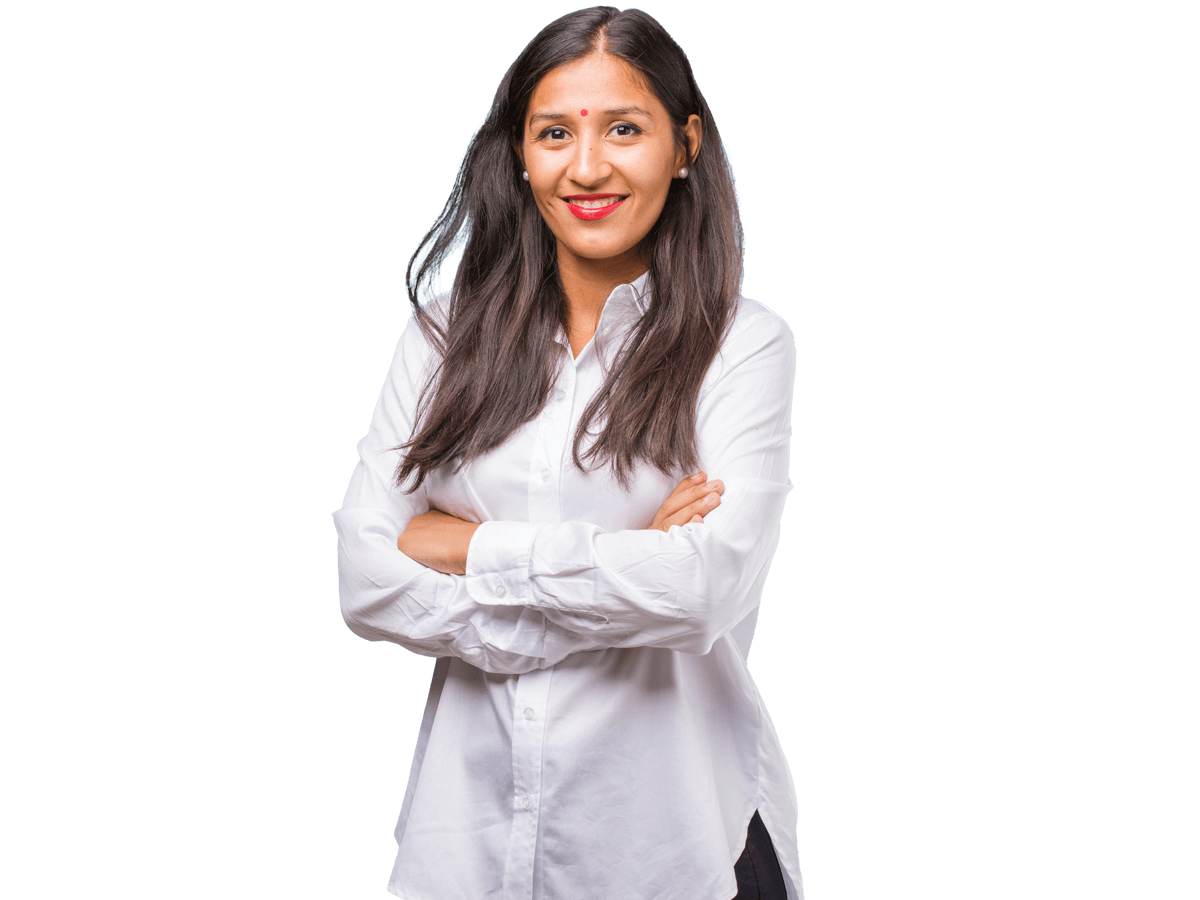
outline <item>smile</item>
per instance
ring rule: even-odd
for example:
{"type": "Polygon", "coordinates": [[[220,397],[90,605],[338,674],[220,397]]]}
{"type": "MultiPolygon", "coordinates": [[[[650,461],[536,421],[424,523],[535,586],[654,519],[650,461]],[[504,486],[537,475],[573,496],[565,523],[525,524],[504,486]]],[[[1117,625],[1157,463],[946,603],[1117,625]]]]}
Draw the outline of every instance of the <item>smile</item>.
{"type": "Polygon", "coordinates": [[[590,221],[600,219],[614,212],[629,195],[609,194],[593,194],[591,195],[577,195],[563,198],[572,214],[581,219],[590,221]]]}

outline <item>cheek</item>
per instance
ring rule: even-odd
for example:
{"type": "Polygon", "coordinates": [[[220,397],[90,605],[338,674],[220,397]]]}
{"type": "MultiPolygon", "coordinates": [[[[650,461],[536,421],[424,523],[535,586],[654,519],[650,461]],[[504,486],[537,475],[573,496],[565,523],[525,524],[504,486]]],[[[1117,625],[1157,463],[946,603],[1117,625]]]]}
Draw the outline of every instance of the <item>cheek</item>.
{"type": "Polygon", "coordinates": [[[655,158],[643,168],[642,189],[647,195],[664,201],[669,191],[674,173],[674,156],[656,155],[655,158]]]}

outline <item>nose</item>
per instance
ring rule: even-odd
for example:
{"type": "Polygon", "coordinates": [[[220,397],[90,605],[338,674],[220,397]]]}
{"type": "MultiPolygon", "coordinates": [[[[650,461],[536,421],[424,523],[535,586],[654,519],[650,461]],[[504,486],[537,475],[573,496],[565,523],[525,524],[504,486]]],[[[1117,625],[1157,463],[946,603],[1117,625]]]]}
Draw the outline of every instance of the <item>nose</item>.
{"type": "Polygon", "coordinates": [[[602,137],[585,133],[576,142],[568,174],[570,178],[578,184],[585,187],[594,186],[604,181],[612,173],[612,167],[607,155],[607,149],[602,137]]]}

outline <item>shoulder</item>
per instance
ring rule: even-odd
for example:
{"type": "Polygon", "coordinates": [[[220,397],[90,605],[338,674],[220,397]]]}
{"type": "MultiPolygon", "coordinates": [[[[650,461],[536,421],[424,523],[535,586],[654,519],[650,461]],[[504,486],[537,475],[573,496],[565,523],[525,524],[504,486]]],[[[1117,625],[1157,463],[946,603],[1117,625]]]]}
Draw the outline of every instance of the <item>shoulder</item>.
{"type": "Polygon", "coordinates": [[[762,302],[739,296],[732,321],[722,346],[742,336],[749,330],[765,334],[777,334],[793,341],[791,330],[785,320],[777,313],[762,302]]]}
{"type": "Polygon", "coordinates": [[[416,315],[411,315],[405,325],[396,346],[389,377],[398,390],[405,392],[420,392],[436,369],[441,359],[440,341],[436,335],[444,330],[449,306],[449,294],[439,296],[422,307],[421,318],[416,315]]]}
{"type": "Polygon", "coordinates": [[[794,361],[795,345],[793,334],[785,320],[766,305],[756,300],[739,297],[735,311],[717,358],[714,362],[714,368],[728,369],[738,365],[753,356],[765,353],[782,357],[790,363],[794,361]]]}
{"type": "Polygon", "coordinates": [[[449,319],[451,304],[451,292],[445,292],[432,299],[422,306],[422,314],[444,328],[449,319]]]}
{"type": "MultiPolygon", "coordinates": [[[[784,319],[764,304],[739,296],[734,315],[718,353],[705,377],[699,398],[704,401],[718,385],[742,384],[749,390],[761,390],[765,383],[786,384],[789,390],[795,376],[795,344],[792,332],[784,319]]],[[[725,394],[724,389],[717,394],[725,394]]]]}
{"type": "Polygon", "coordinates": [[[796,376],[796,340],[786,319],[767,306],[744,296],[738,296],[737,307],[721,348],[709,367],[700,389],[701,402],[710,396],[719,396],[730,390],[755,392],[769,389],[769,385],[786,385],[789,392],[796,376]],[[717,385],[726,386],[714,394],[717,385]]]}
{"type": "Polygon", "coordinates": [[[796,340],[786,319],[767,305],[738,295],[736,312],[719,350],[709,367],[700,389],[700,403],[731,397],[739,397],[749,404],[766,401],[769,396],[777,396],[780,402],[791,403],[793,385],[796,381],[796,340]]]}
{"type": "Polygon", "coordinates": [[[448,294],[442,294],[423,305],[419,314],[410,314],[399,340],[397,350],[398,357],[402,353],[427,358],[431,356],[440,356],[440,335],[444,334],[449,315],[450,302],[448,294]]]}

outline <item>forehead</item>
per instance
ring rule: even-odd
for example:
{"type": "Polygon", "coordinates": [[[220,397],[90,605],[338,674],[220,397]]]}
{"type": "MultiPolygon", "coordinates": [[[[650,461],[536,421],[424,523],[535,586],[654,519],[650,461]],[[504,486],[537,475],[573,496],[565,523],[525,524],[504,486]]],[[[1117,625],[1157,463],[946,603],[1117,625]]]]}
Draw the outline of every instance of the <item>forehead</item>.
{"type": "Polygon", "coordinates": [[[620,109],[636,106],[646,109],[654,116],[667,117],[665,108],[645,83],[641,74],[624,60],[610,54],[597,52],[552,70],[545,75],[533,91],[526,114],[526,122],[533,114],[550,112],[568,115],[576,114],[582,109],[620,109]]]}

